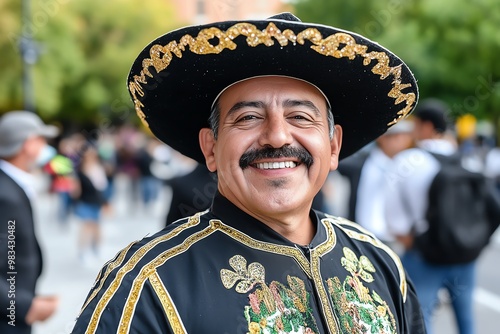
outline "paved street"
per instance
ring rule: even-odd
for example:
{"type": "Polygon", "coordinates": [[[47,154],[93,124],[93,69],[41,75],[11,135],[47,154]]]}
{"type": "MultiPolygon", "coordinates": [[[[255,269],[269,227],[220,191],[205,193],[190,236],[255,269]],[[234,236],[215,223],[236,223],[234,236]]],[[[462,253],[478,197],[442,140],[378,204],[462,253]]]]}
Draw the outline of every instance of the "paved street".
{"type": "MultiPolygon", "coordinates": [[[[45,323],[36,325],[33,334],[66,334],[70,332],[80,308],[100,268],[100,264],[83,266],[78,260],[76,243],[79,230],[78,223],[73,217],[66,226],[61,226],[56,219],[56,210],[58,203],[55,197],[43,193],[39,196],[36,208],[38,219],[37,231],[44,256],[44,271],[39,283],[38,290],[39,294],[57,294],[60,298],[60,306],[57,313],[45,323]]],[[[162,227],[167,208],[163,203],[168,203],[169,193],[165,188],[154,208],[145,209],[132,206],[128,198],[129,192],[125,180],[118,180],[113,212],[102,220],[103,237],[102,264],[131,242],[153,233],[162,227]]],[[[477,334],[487,334],[496,332],[498,326],[496,321],[500,316],[500,271],[497,266],[500,255],[500,236],[498,232],[495,239],[482,256],[479,262],[478,288],[475,293],[475,311],[477,319],[477,334]]],[[[450,311],[449,305],[445,303],[440,307],[436,323],[436,334],[455,334],[456,330],[450,311]]],[[[39,188],[44,188],[42,182],[39,188]]]]}

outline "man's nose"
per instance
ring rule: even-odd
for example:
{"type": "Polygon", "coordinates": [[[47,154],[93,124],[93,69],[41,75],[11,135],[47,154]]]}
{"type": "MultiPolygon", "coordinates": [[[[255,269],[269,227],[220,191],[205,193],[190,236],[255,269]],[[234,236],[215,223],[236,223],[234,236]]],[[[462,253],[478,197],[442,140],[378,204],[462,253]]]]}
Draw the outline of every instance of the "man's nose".
{"type": "Polygon", "coordinates": [[[262,146],[270,146],[275,148],[279,148],[292,143],[293,139],[290,130],[290,125],[283,116],[273,115],[267,118],[264,124],[260,137],[259,144],[262,146]]]}

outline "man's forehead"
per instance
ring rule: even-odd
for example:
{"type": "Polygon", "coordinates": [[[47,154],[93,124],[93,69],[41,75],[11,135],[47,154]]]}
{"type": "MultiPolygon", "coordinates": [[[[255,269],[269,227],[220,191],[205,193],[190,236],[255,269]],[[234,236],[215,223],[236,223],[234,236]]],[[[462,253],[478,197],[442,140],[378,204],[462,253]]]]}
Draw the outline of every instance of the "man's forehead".
{"type": "MultiPolygon", "coordinates": [[[[249,85],[253,85],[257,89],[259,89],[261,85],[265,85],[271,87],[273,83],[278,85],[283,84],[285,88],[290,87],[293,83],[310,86],[311,90],[316,92],[321,95],[326,103],[326,107],[330,109],[330,102],[325,95],[318,87],[311,83],[302,79],[287,76],[271,75],[267,75],[265,76],[258,76],[247,78],[243,80],[238,81],[224,88],[218,95],[214,101],[212,107],[220,101],[221,97],[229,95],[225,93],[237,91],[244,94],[247,93],[251,93],[247,89],[249,85]]],[[[284,93],[283,87],[279,87],[280,91],[284,93]]],[[[302,100],[301,98],[296,100],[302,100]]],[[[261,96],[263,94],[258,94],[261,96]]]]}

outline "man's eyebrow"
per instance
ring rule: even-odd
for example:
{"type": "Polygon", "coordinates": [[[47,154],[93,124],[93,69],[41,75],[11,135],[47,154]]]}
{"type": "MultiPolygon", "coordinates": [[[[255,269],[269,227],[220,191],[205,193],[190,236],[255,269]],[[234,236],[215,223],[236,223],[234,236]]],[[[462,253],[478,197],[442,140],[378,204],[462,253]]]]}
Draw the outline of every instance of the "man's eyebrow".
{"type": "Polygon", "coordinates": [[[240,109],[247,107],[252,107],[258,109],[260,109],[265,108],[265,104],[261,101],[241,101],[239,102],[238,102],[230,108],[227,115],[229,115],[228,116],[237,111],[240,109]]]}
{"type": "Polygon", "coordinates": [[[317,116],[321,116],[321,112],[320,111],[314,104],[314,103],[308,100],[294,100],[288,99],[283,101],[283,107],[287,108],[299,106],[304,106],[312,110],[317,116]]]}

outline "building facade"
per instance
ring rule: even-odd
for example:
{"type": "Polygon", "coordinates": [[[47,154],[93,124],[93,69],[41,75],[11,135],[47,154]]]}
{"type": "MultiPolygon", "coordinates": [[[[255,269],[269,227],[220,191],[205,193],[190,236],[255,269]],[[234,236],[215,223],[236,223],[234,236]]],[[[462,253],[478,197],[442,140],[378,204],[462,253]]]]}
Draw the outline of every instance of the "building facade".
{"type": "Polygon", "coordinates": [[[250,1],[246,0],[171,0],[178,16],[178,21],[182,22],[189,25],[194,24],[203,24],[216,21],[250,19],[262,19],[287,10],[287,5],[281,0],[254,0],[250,1]]]}

